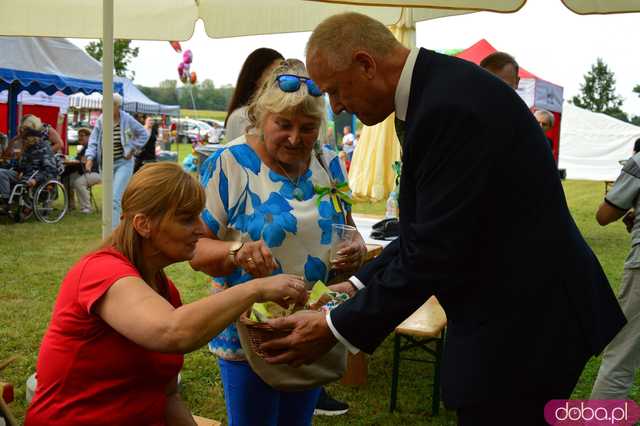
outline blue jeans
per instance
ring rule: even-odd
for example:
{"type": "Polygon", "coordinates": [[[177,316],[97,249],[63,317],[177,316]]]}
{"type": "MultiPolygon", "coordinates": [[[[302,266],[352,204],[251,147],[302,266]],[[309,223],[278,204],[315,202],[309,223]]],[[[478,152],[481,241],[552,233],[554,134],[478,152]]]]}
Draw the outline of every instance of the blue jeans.
{"type": "Polygon", "coordinates": [[[224,390],[228,421],[229,426],[311,426],[311,421],[318,397],[320,392],[320,388],[305,391],[291,392],[285,392],[274,389],[265,383],[251,368],[247,362],[218,359],[224,390]]]}
{"type": "Polygon", "coordinates": [[[113,167],[113,206],[112,229],[114,229],[120,223],[121,207],[121,199],[127,185],[132,175],[134,163],[132,159],[127,160],[125,159],[120,159],[115,161],[113,167]]]}

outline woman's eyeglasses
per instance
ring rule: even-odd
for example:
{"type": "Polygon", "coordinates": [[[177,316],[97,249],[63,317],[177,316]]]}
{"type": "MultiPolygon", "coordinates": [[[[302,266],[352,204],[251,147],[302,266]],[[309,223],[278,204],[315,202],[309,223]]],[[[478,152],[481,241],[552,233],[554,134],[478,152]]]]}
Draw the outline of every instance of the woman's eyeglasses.
{"type": "Polygon", "coordinates": [[[276,77],[276,81],[280,89],[284,92],[290,93],[295,92],[299,90],[303,82],[307,84],[308,93],[312,96],[317,97],[322,96],[322,92],[319,88],[314,81],[309,78],[301,76],[290,74],[284,74],[276,77]]]}

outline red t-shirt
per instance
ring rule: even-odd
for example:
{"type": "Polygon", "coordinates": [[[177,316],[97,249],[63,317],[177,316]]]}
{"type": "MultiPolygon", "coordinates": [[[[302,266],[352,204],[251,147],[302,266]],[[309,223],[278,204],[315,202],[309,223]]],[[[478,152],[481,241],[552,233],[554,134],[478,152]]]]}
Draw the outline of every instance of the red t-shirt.
{"type": "MultiPolygon", "coordinates": [[[[117,280],[129,276],[141,277],[131,262],[115,249],[109,248],[89,254],[72,267],[62,282],[52,316],[51,322],[42,342],[37,363],[37,386],[35,394],[26,416],[25,425],[31,426],[42,425],[163,425],[166,402],[165,388],[178,373],[183,365],[183,354],[166,354],[147,350],[121,335],[94,313],[93,306],[117,280]]],[[[169,303],[178,308],[181,304],[179,292],[171,281],[167,280],[169,303]]]]}

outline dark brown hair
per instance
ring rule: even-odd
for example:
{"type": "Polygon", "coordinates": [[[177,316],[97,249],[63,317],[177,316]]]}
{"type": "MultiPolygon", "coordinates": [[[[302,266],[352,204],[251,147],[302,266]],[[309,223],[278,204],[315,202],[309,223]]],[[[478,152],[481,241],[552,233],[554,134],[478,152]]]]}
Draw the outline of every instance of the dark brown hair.
{"type": "Polygon", "coordinates": [[[503,69],[506,65],[510,64],[514,66],[517,76],[519,72],[519,66],[514,57],[507,53],[498,51],[487,56],[481,61],[479,65],[483,68],[489,70],[498,71],[503,69]]]}
{"type": "Polygon", "coordinates": [[[284,58],[280,53],[275,50],[268,48],[260,48],[253,51],[246,59],[239,74],[235,89],[228,107],[227,114],[225,121],[225,127],[230,116],[236,109],[248,104],[250,99],[258,89],[257,85],[264,71],[276,60],[283,60],[284,58]]]}
{"type": "Polygon", "coordinates": [[[204,190],[194,177],[185,172],[178,164],[167,162],[160,162],[145,165],[133,175],[122,197],[122,214],[120,223],[104,242],[102,247],[112,246],[130,260],[147,283],[151,283],[155,277],[150,277],[143,266],[142,251],[142,238],[135,229],[133,223],[134,216],[140,213],[145,215],[152,220],[158,220],[160,224],[166,221],[173,220],[177,216],[186,214],[191,215],[198,215],[203,210],[205,203],[205,197],[204,190]]]}

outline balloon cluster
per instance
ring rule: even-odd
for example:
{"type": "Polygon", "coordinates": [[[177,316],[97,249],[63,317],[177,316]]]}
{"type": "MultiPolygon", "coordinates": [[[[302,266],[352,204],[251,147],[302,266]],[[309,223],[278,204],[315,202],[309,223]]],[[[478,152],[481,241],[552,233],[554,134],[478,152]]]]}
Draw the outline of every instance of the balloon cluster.
{"type": "Polygon", "coordinates": [[[177,41],[171,41],[170,43],[174,50],[178,53],[182,53],[182,60],[178,66],[177,70],[180,79],[183,84],[189,84],[195,85],[197,82],[197,75],[195,71],[191,71],[190,69],[193,59],[193,53],[188,49],[183,52],[180,43],[177,41]]]}

